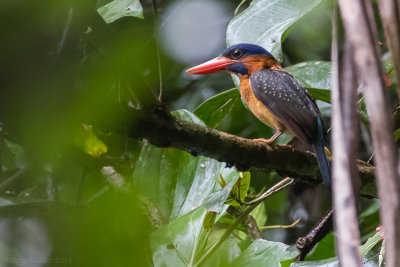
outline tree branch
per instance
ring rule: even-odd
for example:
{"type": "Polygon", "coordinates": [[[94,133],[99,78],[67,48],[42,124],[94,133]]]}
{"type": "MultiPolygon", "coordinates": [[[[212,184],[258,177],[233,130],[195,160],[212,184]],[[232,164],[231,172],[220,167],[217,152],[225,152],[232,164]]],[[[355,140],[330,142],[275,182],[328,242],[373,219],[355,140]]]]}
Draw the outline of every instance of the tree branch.
{"type": "Polygon", "coordinates": [[[395,148],[393,137],[393,124],[389,101],[383,79],[383,72],[380,53],[376,46],[377,42],[377,32],[373,9],[371,2],[362,0],[352,1],[339,0],[339,4],[343,20],[346,30],[346,35],[354,50],[354,61],[359,74],[360,81],[364,84],[364,90],[365,100],[369,115],[372,137],[377,169],[377,181],[379,193],[379,197],[381,201],[381,218],[385,231],[386,255],[386,266],[392,267],[400,265],[400,182],[397,170],[397,152],[395,148]]]}
{"type": "Polygon", "coordinates": [[[303,261],[309,252],[313,249],[316,244],[320,241],[328,234],[332,231],[333,225],[333,210],[330,210],[313,228],[306,236],[298,238],[296,242],[296,246],[300,253],[296,259],[296,260],[303,261]]]}
{"type": "Polygon", "coordinates": [[[352,55],[353,49],[345,37],[343,52],[339,53],[337,38],[336,8],[335,7],[333,22],[332,61],[333,68],[332,83],[332,128],[333,154],[334,158],[332,167],[333,184],[332,188],[333,194],[333,205],[335,209],[334,215],[336,248],[341,266],[352,267],[362,266],[361,257],[359,249],[360,243],[360,236],[359,232],[355,196],[353,186],[358,184],[358,173],[356,168],[357,138],[357,124],[358,120],[357,115],[357,82],[352,55]]]}
{"type": "MultiPolygon", "coordinates": [[[[139,112],[129,131],[130,137],[147,139],[152,144],[158,147],[174,147],[188,152],[195,156],[201,155],[215,159],[222,162],[226,162],[230,166],[234,166],[240,171],[247,170],[252,167],[269,171],[273,170],[282,176],[287,177],[291,177],[299,181],[313,184],[317,184],[321,182],[321,176],[314,153],[296,150],[292,147],[287,145],[269,145],[263,142],[244,138],[233,135],[193,123],[177,119],[168,112],[163,107],[157,106],[151,106],[139,112]]],[[[376,197],[375,174],[375,167],[359,160],[358,165],[361,180],[360,185],[360,195],[371,198],[376,197]]]]}

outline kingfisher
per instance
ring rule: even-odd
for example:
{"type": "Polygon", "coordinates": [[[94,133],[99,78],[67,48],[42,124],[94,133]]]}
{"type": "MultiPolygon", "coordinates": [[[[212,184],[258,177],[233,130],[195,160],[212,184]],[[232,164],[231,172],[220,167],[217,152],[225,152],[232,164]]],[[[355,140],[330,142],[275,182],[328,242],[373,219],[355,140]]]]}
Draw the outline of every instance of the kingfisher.
{"type": "Polygon", "coordinates": [[[287,72],[285,71],[272,54],[260,46],[246,43],[241,43],[228,48],[219,56],[202,64],[191,68],[186,71],[189,74],[209,74],[224,71],[238,76],[240,80],[240,93],[242,98],[250,110],[260,121],[277,130],[270,139],[262,139],[271,145],[283,132],[296,137],[303,142],[312,146],[316,154],[318,163],[321,173],[323,179],[326,184],[331,185],[331,168],[326,156],[324,147],[327,142],[326,137],[327,133],[324,127],[322,117],[319,109],[315,101],[304,87],[287,72]]]}

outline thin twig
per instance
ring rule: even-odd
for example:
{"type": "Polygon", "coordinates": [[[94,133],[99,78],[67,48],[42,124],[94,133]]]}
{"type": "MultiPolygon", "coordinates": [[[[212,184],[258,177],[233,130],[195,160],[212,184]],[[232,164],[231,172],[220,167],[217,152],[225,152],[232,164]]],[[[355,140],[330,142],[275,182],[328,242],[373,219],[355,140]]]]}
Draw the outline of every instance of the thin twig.
{"type": "Polygon", "coordinates": [[[67,21],[62,34],[57,50],[57,55],[59,55],[60,54],[66,38],[72,19],[73,12],[73,8],[71,7],[70,6],[68,13],[67,21]]]}
{"type": "Polygon", "coordinates": [[[56,186],[54,185],[54,181],[51,173],[48,173],[47,176],[47,186],[46,188],[48,202],[49,201],[51,202],[56,200],[56,186]]]}
{"type": "Polygon", "coordinates": [[[263,201],[272,194],[273,194],[279,191],[293,183],[294,179],[288,177],[278,183],[262,194],[257,198],[247,203],[247,205],[254,206],[254,205],[256,206],[263,201]]]}
{"type": "MultiPolygon", "coordinates": [[[[158,68],[159,80],[159,93],[158,98],[157,98],[160,103],[162,102],[163,82],[162,77],[161,58],[160,55],[158,37],[157,32],[154,33],[156,34],[155,38],[156,52],[158,68]]],[[[154,15],[155,19],[154,27],[155,31],[157,31],[157,26],[156,28],[158,21],[158,13],[157,0],[152,0],[153,10],[154,15]]]]}
{"type": "Polygon", "coordinates": [[[296,242],[296,246],[300,253],[296,259],[300,261],[304,260],[307,255],[319,241],[321,241],[328,233],[332,231],[333,227],[333,210],[330,210],[313,228],[306,236],[298,238],[296,242]]]}
{"type": "Polygon", "coordinates": [[[22,175],[26,170],[27,169],[21,169],[19,170],[8,178],[7,178],[3,181],[0,183],[0,189],[1,189],[22,175]]]}
{"type": "Polygon", "coordinates": [[[300,222],[301,218],[299,218],[291,224],[289,225],[275,225],[259,227],[260,230],[271,229],[283,229],[292,228],[298,224],[300,222]]]}

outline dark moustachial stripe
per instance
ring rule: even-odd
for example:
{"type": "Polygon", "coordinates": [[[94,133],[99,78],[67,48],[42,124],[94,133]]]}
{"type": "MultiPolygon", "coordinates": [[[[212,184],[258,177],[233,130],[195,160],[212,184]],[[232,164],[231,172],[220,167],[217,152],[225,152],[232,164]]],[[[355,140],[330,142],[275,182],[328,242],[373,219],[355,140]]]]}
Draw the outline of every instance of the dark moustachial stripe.
{"type": "Polygon", "coordinates": [[[227,67],[226,69],[231,72],[237,73],[242,75],[246,75],[248,74],[248,70],[245,65],[245,64],[241,62],[237,62],[227,67]]]}

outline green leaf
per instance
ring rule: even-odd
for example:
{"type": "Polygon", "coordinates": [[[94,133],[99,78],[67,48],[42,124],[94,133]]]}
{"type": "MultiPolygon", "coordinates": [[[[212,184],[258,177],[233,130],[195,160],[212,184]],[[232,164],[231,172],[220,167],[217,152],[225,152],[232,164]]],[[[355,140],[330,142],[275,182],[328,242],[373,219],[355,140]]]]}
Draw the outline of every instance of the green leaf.
{"type": "Polygon", "coordinates": [[[258,227],[264,226],[267,220],[267,212],[265,206],[265,202],[263,202],[261,203],[249,214],[256,220],[257,226],[260,226],[258,227]]]}
{"type": "Polygon", "coordinates": [[[13,142],[10,140],[4,137],[3,141],[6,149],[0,149],[1,167],[1,168],[3,172],[12,171],[18,169],[23,169],[28,166],[27,165],[26,157],[24,149],[18,144],[13,142]]]}
{"type": "Polygon", "coordinates": [[[232,189],[232,194],[238,199],[239,199],[242,203],[247,195],[247,194],[250,184],[250,180],[251,176],[250,172],[244,172],[243,174],[242,172],[238,180],[235,185],[232,189]]]}
{"type": "Polygon", "coordinates": [[[242,172],[240,176],[239,191],[240,201],[241,199],[242,203],[247,195],[248,191],[250,185],[251,173],[247,171],[248,172],[242,172]]]}
{"type": "Polygon", "coordinates": [[[331,62],[327,61],[307,61],[290,66],[284,69],[288,72],[306,88],[322,89],[329,90],[331,89],[331,62]]]}
{"type": "Polygon", "coordinates": [[[317,244],[312,250],[306,257],[306,261],[313,261],[326,259],[330,258],[335,257],[335,242],[334,238],[333,233],[330,233],[327,235],[319,242],[317,244]]]}
{"type": "Polygon", "coordinates": [[[322,1],[320,0],[305,0],[301,1],[295,0],[254,0],[247,9],[232,19],[228,26],[227,33],[227,45],[229,46],[240,43],[251,43],[259,45],[263,47],[273,54],[278,61],[282,61],[282,54],[281,45],[285,38],[285,33],[288,29],[292,25],[322,1]]]}
{"type": "Polygon", "coordinates": [[[316,99],[323,101],[330,104],[331,92],[330,90],[319,89],[309,88],[307,89],[313,98],[316,99]]]}
{"type": "MultiPolygon", "coordinates": [[[[182,216],[202,205],[208,210],[219,212],[224,204],[232,188],[239,176],[239,175],[233,168],[224,168],[225,164],[209,158],[203,157],[195,157],[185,152],[175,149],[168,148],[164,149],[158,148],[149,144],[145,144],[138,160],[133,176],[134,184],[152,209],[151,215],[158,214],[160,224],[164,224],[169,221],[182,216]],[[228,184],[223,189],[217,182],[221,173],[228,184]]],[[[177,117],[197,124],[204,125],[204,123],[192,113],[186,110],[179,110],[172,113],[177,117]]]]}
{"type": "Polygon", "coordinates": [[[269,241],[261,239],[257,239],[233,262],[232,266],[255,266],[253,267],[262,266],[280,266],[280,262],[292,259],[296,257],[299,253],[296,249],[287,245],[282,243],[269,241]]]}
{"type": "Polygon", "coordinates": [[[376,226],[380,224],[380,218],[379,214],[380,208],[380,204],[379,200],[375,199],[376,200],[371,200],[372,202],[369,207],[362,211],[360,215],[359,216],[359,223],[361,231],[361,241],[363,242],[367,240],[370,236],[375,234],[376,230],[376,226]]]}
{"type": "Polygon", "coordinates": [[[176,267],[183,266],[192,266],[197,253],[201,246],[205,241],[207,234],[202,227],[206,211],[204,208],[199,208],[169,223],[168,225],[161,227],[150,235],[150,242],[153,254],[153,260],[154,266],[172,266],[176,267]]]}
{"type": "MultiPolygon", "coordinates": [[[[243,240],[240,238],[241,232],[237,232],[234,234],[232,234],[226,239],[224,241],[214,254],[212,254],[209,259],[204,262],[201,266],[231,266],[232,261],[240,255],[252,242],[247,238],[243,240]]],[[[225,233],[226,229],[214,229],[207,238],[207,243],[205,247],[207,248],[219,240],[222,236],[225,233]]]]}
{"type": "Polygon", "coordinates": [[[140,0],[114,0],[108,4],[101,7],[97,10],[98,12],[107,23],[110,23],[123,17],[130,16],[134,17],[143,18],[143,9],[139,1],[140,0]]]}
{"type": "Polygon", "coordinates": [[[181,155],[180,151],[172,149],[160,149],[149,144],[145,143],[142,148],[139,158],[136,164],[136,168],[133,174],[133,183],[140,193],[142,200],[144,199],[149,201],[148,207],[151,211],[151,215],[158,217],[153,219],[157,220],[159,224],[163,224],[167,222],[171,212],[173,200],[173,192],[175,188],[177,173],[176,166],[179,166],[179,159],[181,155]]]}
{"type": "Polygon", "coordinates": [[[203,204],[204,207],[209,211],[220,212],[224,203],[229,196],[231,192],[232,188],[236,183],[239,178],[239,173],[233,168],[224,168],[221,172],[221,176],[224,176],[228,182],[223,188],[213,192],[203,204]]]}
{"type": "Polygon", "coordinates": [[[287,67],[286,70],[297,80],[301,83],[303,87],[307,88],[313,98],[321,100],[325,102],[330,103],[331,85],[330,87],[331,79],[331,62],[323,61],[310,61],[308,62],[304,62],[287,67]]]}
{"type": "Polygon", "coordinates": [[[5,138],[4,141],[5,144],[8,149],[13,155],[15,160],[16,166],[17,167],[21,169],[25,167],[27,163],[26,162],[25,153],[22,147],[18,144],[13,142],[8,139],[5,138]]]}
{"type": "Polygon", "coordinates": [[[217,213],[213,211],[208,211],[205,217],[203,224],[204,231],[209,232],[211,231],[214,226],[217,213]]]}
{"type": "MultiPolygon", "coordinates": [[[[208,232],[203,227],[203,223],[207,218],[207,212],[204,208],[200,207],[181,217],[158,229],[150,235],[150,242],[153,254],[153,261],[155,266],[165,266],[169,267],[182,266],[194,266],[206,247],[208,247],[215,242],[220,239],[226,230],[224,229],[208,232]]],[[[248,241],[242,241],[234,235],[230,235],[224,242],[218,250],[218,253],[213,253],[203,266],[223,266],[232,262],[233,259],[240,255],[243,246],[248,247],[248,241]]]]}
{"type": "Polygon", "coordinates": [[[333,258],[322,260],[316,261],[312,261],[296,262],[291,264],[290,267],[337,267],[339,266],[339,262],[336,256],[335,258],[333,258]]]}
{"type": "Polygon", "coordinates": [[[400,141],[400,128],[398,129],[394,132],[394,139],[396,143],[399,139],[400,141]]]}
{"type": "Polygon", "coordinates": [[[388,52],[386,53],[382,56],[383,66],[386,73],[391,73],[393,69],[393,66],[391,52],[388,52]]]}
{"type": "Polygon", "coordinates": [[[234,12],[235,17],[236,16],[240,8],[246,1],[247,0],[242,0],[237,7],[234,12]]]}
{"type": "Polygon", "coordinates": [[[234,88],[221,93],[214,96],[210,98],[201,104],[194,110],[194,114],[198,116],[207,126],[214,128],[218,126],[218,125],[223,119],[232,109],[236,104],[240,102],[240,94],[238,90],[234,88]]]}
{"type": "Polygon", "coordinates": [[[368,239],[365,244],[361,246],[361,255],[362,257],[366,257],[368,252],[373,248],[382,240],[380,236],[380,232],[376,232],[375,235],[368,239]]]}

